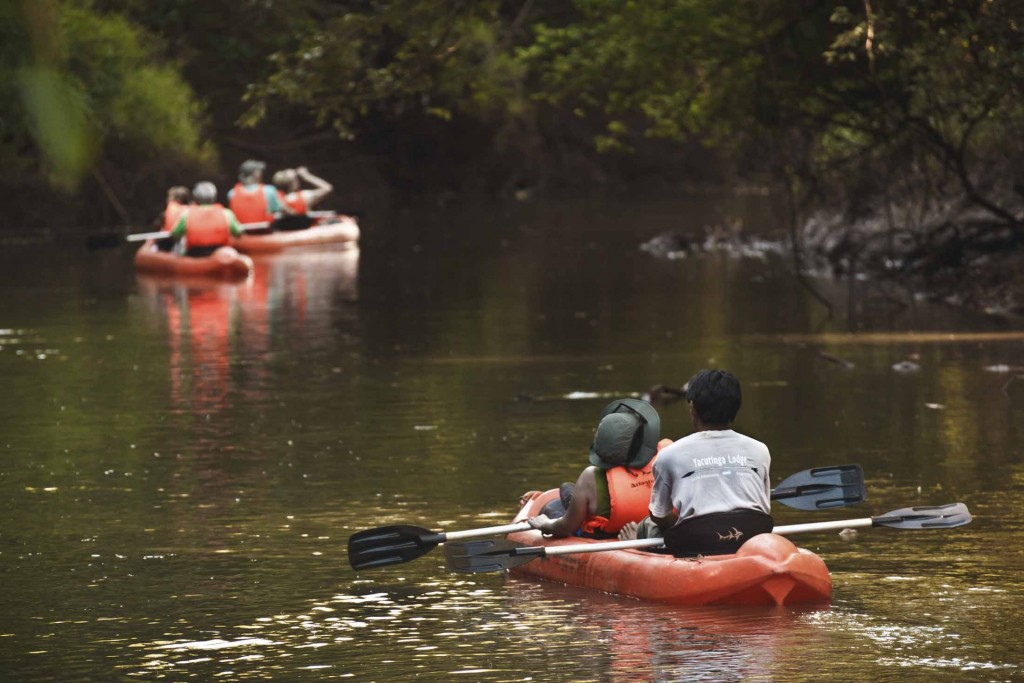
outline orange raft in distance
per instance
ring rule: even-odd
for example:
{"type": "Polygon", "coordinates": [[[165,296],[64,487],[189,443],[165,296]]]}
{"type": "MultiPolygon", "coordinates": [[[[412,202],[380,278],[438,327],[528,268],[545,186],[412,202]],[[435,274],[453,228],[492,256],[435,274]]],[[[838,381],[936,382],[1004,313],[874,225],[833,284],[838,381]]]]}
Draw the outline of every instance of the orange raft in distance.
{"type": "Polygon", "coordinates": [[[190,257],[178,255],[172,252],[158,250],[155,240],[147,240],[134,256],[135,267],[138,272],[157,275],[196,277],[224,280],[245,280],[254,268],[252,259],[230,246],[221,247],[207,257],[190,257]]]}
{"type": "MultiPolygon", "coordinates": [[[[814,553],[798,548],[786,538],[773,534],[762,534],[752,538],[742,545],[736,554],[695,558],[681,558],[635,549],[545,556],[512,568],[511,572],[576,586],[662,603],[693,606],[708,605],[786,605],[804,603],[828,603],[831,598],[831,578],[824,561],[814,553]]],[[[509,533],[507,539],[530,546],[553,546],[586,543],[599,543],[603,541],[574,537],[555,539],[545,538],[538,530],[509,533]]],[[[558,489],[536,494],[521,509],[513,521],[520,522],[538,514],[544,505],[558,497],[558,489]]]]}
{"type": "Polygon", "coordinates": [[[232,243],[240,252],[251,254],[263,254],[280,252],[290,248],[354,243],[360,239],[360,228],[353,217],[339,215],[333,222],[317,224],[301,230],[278,231],[265,234],[246,234],[236,238],[232,243]]]}

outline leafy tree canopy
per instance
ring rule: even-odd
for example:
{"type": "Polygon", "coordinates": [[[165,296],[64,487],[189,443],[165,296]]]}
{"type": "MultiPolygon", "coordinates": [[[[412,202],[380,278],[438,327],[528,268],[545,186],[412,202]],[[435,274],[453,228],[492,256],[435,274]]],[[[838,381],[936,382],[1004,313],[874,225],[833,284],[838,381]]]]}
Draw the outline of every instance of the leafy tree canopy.
{"type": "Polygon", "coordinates": [[[296,48],[271,55],[275,73],[248,93],[252,107],[244,119],[249,125],[259,122],[273,102],[282,100],[306,107],[316,115],[319,122],[332,125],[343,137],[354,138],[359,123],[375,116],[395,120],[414,110],[449,121],[455,111],[486,118],[496,112],[512,114],[523,111],[522,86],[526,68],[512,50],[519,24],[505,16],[498,0],[442,0],[435,2],[398,2],[376,0],[351,4],[350,11],[335,11],[305,36],[296,48]]]}
{"type": "MultiPolygon", "coordinates": [[[[0,9],[0,121],[4,169],[15,175],[34,166],[34,153],[41,150],[46,174],[68,187],[105,162],[125,170],[149,154],[210,160],[214,144],[245,150],[261,138],[333,133],[339,146],[385,133],[443,136],[437,147],[451,149],[469,124],[525,149],[581,154],[566,143],[589,137],[590,152],[637,149],[652,138],[705,146],[747,172],[771,171],[809,190],[818,189],[869,202],[902,181],[906,192],[958,193],[992,217],[1019,230],[1018,173],[1024,124],[1022,22],[1017,0],[845,0],[833,3],[791,0],[261,0],[21,0],[0,9]]],[[[476,146],[466,152],[484,156],[488,148],[476,146]]]]}
{"type": "Polygon", "coordinates": [[[155,41],[119,15],[99,13],[85,0],[24,0],[5,4],[0,25],[0,115],[4,134],[0,139],[0,150],[8,180],[35,173],[66,189],[75,189],[90,173],[96,173],[106,159],[145,159],[160,154],[202,161],[212,158],[214,148],[201,138],[203,108],[174,66],[155,62],[149,45],[155,41]]]}

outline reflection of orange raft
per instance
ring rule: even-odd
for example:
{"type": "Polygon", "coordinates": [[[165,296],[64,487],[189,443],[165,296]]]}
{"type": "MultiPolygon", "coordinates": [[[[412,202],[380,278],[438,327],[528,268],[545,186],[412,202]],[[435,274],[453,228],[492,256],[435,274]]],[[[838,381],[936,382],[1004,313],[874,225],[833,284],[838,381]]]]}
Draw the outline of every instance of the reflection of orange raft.
{"type": "Polygon", "coordinates": [[[321,224],[300,230],[274,232],[267,234],[246,234],[235,239],[234,244],[238,250],[247,253],[272,253],[295,247],[350,243],[357,241],[360,236],[360,230],[355,220],[347,216],[337,216],[337,222],[321,224]]]}
{"type": "Polygon", "coordinates": [[[253,268],[252,259],[229,246],[221,247],[208,257],[192,257],[180,256],[171,252],[160,251],[154,240],[147,240],[135,255],[135,270],[144,273],[176,276],[201,277],[225,280],[238,280],[247,278],[253,268]]]}
{"type": "MultiPolygon", "coordinates": [[[[689,559],[631,549],[601,552],[544,556],[513,568],[513,572],[610,593],[676,605],[777,605],[829,601],[831,596],[831,579],[826,565],[816,554],[798,548],[785,538],[774,534],[763,534],[746,541],[736,554],[689,559]]],[[[507,539],[530,546],[545,545],[550,546],[602,542],[579,538],[547,539],[537,530],[510,533],[507,539]]],[[[558,498],[558,490],[535,495],[514,518],[517,522],[538,514],[545,503],[558,498]]]]}

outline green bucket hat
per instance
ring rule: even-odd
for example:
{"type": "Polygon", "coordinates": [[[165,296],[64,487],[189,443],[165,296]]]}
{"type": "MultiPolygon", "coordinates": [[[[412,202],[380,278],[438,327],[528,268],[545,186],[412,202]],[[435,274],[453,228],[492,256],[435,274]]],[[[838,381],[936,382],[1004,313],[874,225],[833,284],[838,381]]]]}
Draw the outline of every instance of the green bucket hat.
{"type": "Polygon", "coordinates": [[[610,403],[603,409],[594,442],[591,447],[589,460],[592,465],[605,469],[621,465],[636,469],[642,468],[648,464],[656,452],[660,434],[660,419],[655,409],[647,402],[639,399],[623,398],[610,403]]]}

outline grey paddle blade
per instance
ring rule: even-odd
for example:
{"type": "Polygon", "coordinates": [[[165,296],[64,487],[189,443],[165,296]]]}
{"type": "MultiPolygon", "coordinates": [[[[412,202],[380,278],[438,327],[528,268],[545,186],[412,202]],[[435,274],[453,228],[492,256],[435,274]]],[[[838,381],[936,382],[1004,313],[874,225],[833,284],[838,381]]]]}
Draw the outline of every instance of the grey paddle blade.
{"type": "Polygon", "coordinates": [[[536,549],[532,548],[529,554],[516,554],[520,548],[528,548],[522,544],[502,539],[489,539],[477,541],[446,543],[444,550],[449,569],[459,572],[481,572],[502,571],[506,569],[528,563],[543,554],[543,548],[536,549]]]}
{"type": "Polygon", "coordinates": [[[957,527],[968,524],[973,520],[966,505],[962,503],[952,503],[947,505],[937,506],[922,506],[900,509],[872,519],[872,526],[882,526],[901,529],[937,529],[957,527]]]}
{"type": "Polygon", "coordinates": [[[800,472],[789,477],[779,484],[772,492],[771,499],[800,510],[818,510],[849,506],[863,502],[866,498],[866,492],[863,471],[859,464],[844,465],[814,468],[800,472]]]}
{"type": "Polygon", "coordinates": [[[445,535],[427,529],[408,525],[394,525],[361,531],[350,536],[348,543],[348,555],[350,564],[355,570],[380,567],[408,562],[425,554],[444,541],[445,535]]]}

